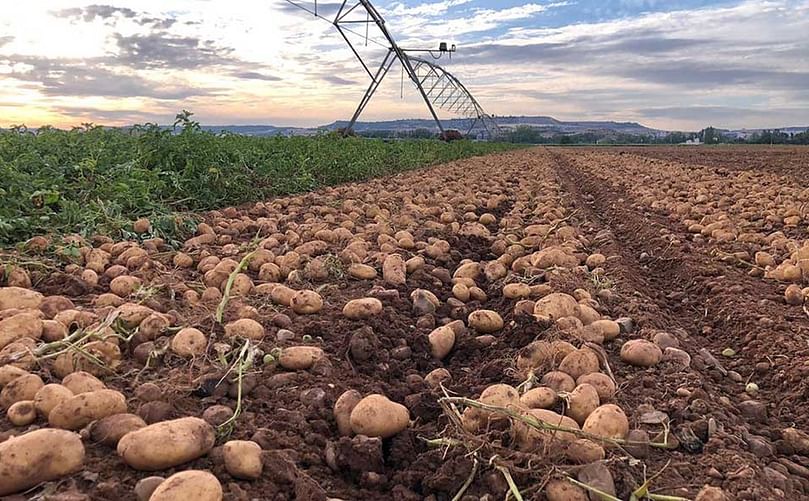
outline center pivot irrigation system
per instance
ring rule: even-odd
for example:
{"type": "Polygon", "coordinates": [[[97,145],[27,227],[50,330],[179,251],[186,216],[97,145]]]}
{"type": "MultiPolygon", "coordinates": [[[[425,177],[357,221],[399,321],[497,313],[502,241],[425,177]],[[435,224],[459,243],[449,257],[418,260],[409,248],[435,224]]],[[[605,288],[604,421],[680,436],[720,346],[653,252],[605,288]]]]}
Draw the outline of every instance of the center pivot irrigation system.
{"type": "MultiPolygon", "coordinates": [[[[354,53],[371,80],[370,84],[345,130],[347,134],[352,132],[355,124],[395,62],[399,61],[402,68],[418,90],[444,139],[451,139],[435,110],[438,108],[471,121],[467,135],[479,124],[485,137],[490,139],[499,136],[500,130],[493,117],[487,114],[478,102],[458,79],[445,69],[429,60],[411,55],[413,53],[428,53],[435,60],[455,52],[456,47],[441,43],[438,49],[408,49],[400,47],[388,30],[384,19],[369,0],[343,0],[333,17],[324,13],[324,5],[318,6],[317,0],[308,2],[285,0],[286,2],[330,23],[335,27],[354,53]],[[385,43],[375,42],[388,50],[381,63],[374,72],[349,37],[349,33],[364,38],[367,46],[369,39],[369,28],[374,23],[385,38],[385,43]],[[352,28],[356,25],[364,26],[364,34],[357,32],[352,28]]],[[[333,13],[334,3],[327,3],[333,13]]]]}

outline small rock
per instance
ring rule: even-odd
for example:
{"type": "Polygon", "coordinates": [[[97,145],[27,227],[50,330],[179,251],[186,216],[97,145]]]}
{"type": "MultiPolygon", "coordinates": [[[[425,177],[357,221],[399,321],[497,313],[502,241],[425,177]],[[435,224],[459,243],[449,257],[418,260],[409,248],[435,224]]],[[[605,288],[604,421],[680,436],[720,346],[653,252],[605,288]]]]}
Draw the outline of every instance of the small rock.
{"type": "Polygon", "coordinates": [[[738,404],[738,409],[743,416],[753,421],[764,422],[767,420],[767,411],[766,404],[755,400],[748,400],[738,404]]]}
{"type": "Polygon", "coordinates": [[[325,402],[326,394],[324,390],[320,388],[312,388],[305,390],[300,393],[300,401],[306,406],[314,408],[319,408],[325,406],[325,402]]]}
{"type": "Polygon", "coordinates": [[[729,379],[730,379],[734,382],[738,383],[743,381],[743,377],[738,372],[731,370],[732,371],[728,371],[727,375],[729,379]]]}
{"type": "Polygon", "coordinates": [[[412,353],[412,349],[408,346],[402,346],[394,348],[389,352],[391,357],[396,360],[405,360],[411,357],[412,353]]]}
{"type": "Polygon", "coordinates": [[[290,341],[294,340],[296,338],[296,334],[290,330],[284,329],[280,329],[276,334],[276,338],[279,342],[290,341]]]}
{"type": "Polygon", "coordinates": [[[616,323],[618,323],[620,328],[620,332],[623,334],[628,334],[633,332],[635,328],[635,323],[631,318],[627,317],[621,317],[616,320],[616,323]]]}
{"type": "Polygon", "coordinates": [[[214,426],[219,426],[224,423],[233,416],[233,410],[227,406],[221,405],[215,405],[206,409],[203,413],[202,417],[205,421],[214,426]]]}
{"type": "Polygon", "coordinates": [[[729,501],[729,499],[726,495],[723,490],[719,488],[705,485],[700,491],[694,501],[729,501]]]}
{"type": "Polygon", "coordinates": [[[713,467],[712,467],[708,469],[707,474],[710,477],[716,479],[720,479],[718,480],[724,479],[724,476],[720,471],[713,467]]]}
{"type": "Polygon", "coordinates": [[[667,332],[659,332],[654,335],[653,342],[656,344],[662,349],[664,350],[670,347],[673,348],[679,348],[679,340],[673,335],[667,332]]]}
{"type": "Polygon", "coordinates": [[[138,501],[148,501],[154,491],[165,479],[164,477],[156,476],[149,476],[138,481],[134,489],[134,491],[137,497],[138,501]]]}
{"type": "Polygon", "coordinates": [[[643,424],[662,424],[668,422],[669,418],[667,414],[657,410],[652,411],[643,413],[639,418],[639,422],[643,424]]]}
{"type": "Polygon", "coordinates": [[[159,386],[153,383],[145,383],[138,386],[135,390],[135,397],[139,399],[142,402],[149,402],[159,400],[164,397],[163,392],[159,386]]]}
{"type": "MultiPolygon", "coordinates": [[[[581,482],[613,496],[616,496],[616,491],[614,481],[610,472],[603,462],[599,461],[585,466],[578,472],[577,478],[581,482]]],[[[591,501],[598,501],[601,497],[591,491],[590,496],[591,501]]]]}
{"type": "Polygon", "coordinates": [[[673,364],[678,367],[685,369],[691,366],[691,356],[683,350],[673,347],[668,347],[664,350],[662,362],[668,362],[673,364]]]}
{"type": "Polygon", "coordinates": [[[170,419],[173,413],[174,409],[170,403],[162,401],[151,401],[143,404],[138,408],[137,413],[147,424],[152,424],[170,419]]]}
{"type": "Polygon", "coordinates": [[[650,446],[649,448],[650,439],[649,435],[645,430],[635,429],[629,432],[626,439],[629,443],[624,446],[625,450],[634,457],[638,459],[644,459],[648,457],[650,452],[650,446]]]}

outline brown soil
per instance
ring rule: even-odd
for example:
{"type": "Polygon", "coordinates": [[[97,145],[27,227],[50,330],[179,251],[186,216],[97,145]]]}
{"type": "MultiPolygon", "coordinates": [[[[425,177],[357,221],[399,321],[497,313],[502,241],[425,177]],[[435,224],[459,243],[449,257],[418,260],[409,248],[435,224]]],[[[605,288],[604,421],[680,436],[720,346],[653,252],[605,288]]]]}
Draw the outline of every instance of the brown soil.
{"type": "MultiPolygon", "coordinates": [[[[631,426],[658,432],[662,428],[641,423],[640,416],[651,409],[666,413],[680,445],[676,450],[654,450],[634,461],[621,449],[608,450],[608,464],[621,500],[659,471],[651,486],[653,492],[693,498],[705,484],[721,487],[733,500],[801,499],[809,497],[809,458],[795,453],[780,433],[790,426],[809,431],[809,319],[799,307],[785,305],[782,284],[749,276],[744,268],[714,258],[710,242],[695,241],[676,219],[641,204],[618,185],[596,176],[576,161],[581,150],[540,148],[486,157],[297,197],[303,207],[338,207],[344,200],[374,201],[374,194],[383,189],[389,194],[379,202],[395,215],[415,195],[450,198],[441,191],[459,181],[489,195],[504,195],[495,208],[475,207],[476,216],[492,212],[499,222],[487,226],[494,236],[504,218],[521,217],[523,227],[532,223],[534,200],[553,198],[567,211],[569,224],[586,238],[585,253],[604,253],[608,283],[598,283],[579,270],[545,273],[535,279],[566,293],[584,287],[597,297],[609,318],[632,317],[637,330],[603,346],[620,389],[615,402],[627,413],[631,426]],[[673,334],[693,361],[685,371],[665,362],[648,369],[633,368],[619,360],[620,341],[638,337],[651,339],[658,330],[673,334]],[[756,382],[761,391],[753,398],[744,391],[746,382],[756,382]],[[701,350],[716,356],[723,368],[714,367],[701,350]],[[728,347],[737,352],[732,358],[720,355],[728,347]]],[[[495,260],[490,240],[417,225],[416,241],[435,236],[447,239],[453,249],[445,262],[428,259],[426,268],[411,275],[396,297],[386,296],[383,314],[364,322],[346,319],[340,312],[348,300],[366,296],[374,285],[389,289],[382,280],[354,281],[337,274],[324,283],[306,283],[324,296],[325,308],[314,316],[300,316],[252,295],[242,302],[256,307],[268,333],[264,349],[302,344],[305,335],[325,350],[330,361],[307,371],[292,372],[258,363],[248,379],[250,388],[242,403],[244,409],[230,438],[256,441],[263,448],[264,473],[260,481],[237,481],[226,472],[219,451],[172,470],[150,473],[131,470],[112,449],[86,440],[87,458],[83,471],[37,490],[47,499],[134,499],[133,489],[139,479],[190,469],[211,470],[223,484],[226,499],[322,500],[452,499],[469,476],[473,464],[465,447],[430,448],[424,439],[459,437],[489,454],[497,453],[526,499],[542,499],[546,480],[576,470],[551,450],[520,453],[511,448],[508,430],[493,430],[484,440],[456,432],[437,401],[443,395],[428,388],[422,377],[442,366],[453,375],[447,391],[475,399],[489,384],[522,382],[513,369],[516,353],[530,342],[559,334],[513,312],[515,301],[502,297],[502,282],[481,282],[489,300],[452,310],[446,303],[453,285],[429,272],[438,266],[453,272],[462,259],[495,260]],[[409,408],[413,422],[407,430],[387,440],[340,437],[331,411],[335,401],[347,389],[383,394],[409,408]],[[467,335],[443,362],[431,358],[426,336],[441,319],[462,318],[479,307],[498,311],[506,322],[493,345],[484,347],[467,335]],[[416,288],[429,289],[444,302],[432,319],[418,324],[409,296],[416,288]],[[280,312],[289,316],[296,339],[276,342],[280,312]],[[409,356],[394,349],[407,346],[409,356]]],[[[130,412],[157,412],[156,420],[200,414],[213,404],[236,406],[235,398],[214,384],[221,373],[214,356],[191,363],[169,354],[147,369],[127,355],[116,372],[103,378],[108,386],[127,394],[130,412]],[[145,382],[157,383],[163,393],[161,408],[144,409],[134,391],[145,382]]],[[[736,150],[731,154],[712,149],[623,149],[590,151],[605,158],[623,155],[628,163],[646,157],[731,169],[758,169],[788,175],[806,162],[806,152],[798,149],[736,150]]],[[[176,311],[182,326],[192,325],[217,337],[224,331],[212,318],[216,304],[189,306],[170,291],[179,282],[198,285],[202,275],[194,269],[180,271],[171,267],[171,252],[152,256],[168,272],[146,274],[156,294],[145,302],[158,311],[176,311]]],[[[31,270],[36,289],[47,294],[63,294],[88,308],[96,294],[107,291],[108,279],[90,289],[67,275],[31,270]]],[[[483,463],[463,499],[503,499],[508,489],[501,472],[483,463]]],[[[304,224],[324,217],[316,210],[298,212],[285,223],[304,224]]],[[[0,419],[0,438],[23,432],[0,419]]],[[[247,245],[256,231],[234,234],[233,243],[247,245]]],[[[250,206],[227,215],[231,221],[250,214],[250,206]]],[[[236,319],[237,300],[226,312],[226,319],[236,319]]],[[[468,211],[459,204],[452,208],[459,219],[468,211]]],[[[207,216],[212,225],[223,217],[215,213],[207,216]]],[[[222,251],[218,244],[205,249],[216,255],[222,251]]],[[[794,178],[809,188],[809,176],[794,178]]]]}

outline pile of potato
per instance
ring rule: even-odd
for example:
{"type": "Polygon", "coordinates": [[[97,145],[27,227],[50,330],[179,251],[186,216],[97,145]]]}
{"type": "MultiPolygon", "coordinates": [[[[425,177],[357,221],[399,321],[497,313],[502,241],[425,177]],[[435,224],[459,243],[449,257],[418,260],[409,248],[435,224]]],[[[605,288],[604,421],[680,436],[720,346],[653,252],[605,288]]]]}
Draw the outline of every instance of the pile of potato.
{"type": "Polygon", "coordinates": [[[679,221],[696,240],[705,240],[724,250],[723,259],[749,265],[751,274],[786,283],[785,301],[789,304],[798,306],[809,300],[809,188],[797,184],[790,177],[764,172],[742,171],[734,172],[631,155],[615,156],[591,153],[569,156],[569,160],[631,194],[642,205],[662,212],[679,221]]]}

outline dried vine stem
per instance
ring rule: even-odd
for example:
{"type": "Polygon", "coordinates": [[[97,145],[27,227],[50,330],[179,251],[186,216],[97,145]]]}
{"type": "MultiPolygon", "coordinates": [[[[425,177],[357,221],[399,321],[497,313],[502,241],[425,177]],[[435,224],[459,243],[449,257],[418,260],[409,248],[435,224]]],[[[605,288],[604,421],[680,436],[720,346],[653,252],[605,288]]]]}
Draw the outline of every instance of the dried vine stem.
{"type": "Polygon", "coordinates": [[[228,278],[222,299],[219,304],[216,311],[215,316],[216,321],[221,324],[222,322],[224,311],[229,301],[231,289],[236,278],[248,265],[250,260],[254,255],[256,251],[254,250],[243,257],[237,266],[228,278]]]}

